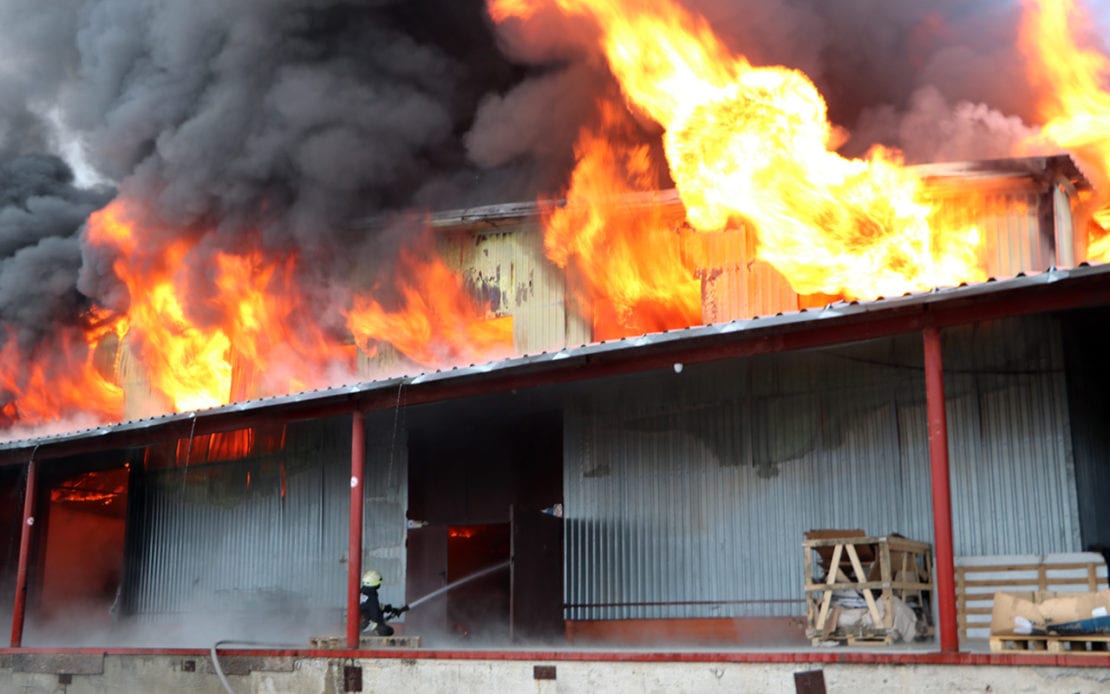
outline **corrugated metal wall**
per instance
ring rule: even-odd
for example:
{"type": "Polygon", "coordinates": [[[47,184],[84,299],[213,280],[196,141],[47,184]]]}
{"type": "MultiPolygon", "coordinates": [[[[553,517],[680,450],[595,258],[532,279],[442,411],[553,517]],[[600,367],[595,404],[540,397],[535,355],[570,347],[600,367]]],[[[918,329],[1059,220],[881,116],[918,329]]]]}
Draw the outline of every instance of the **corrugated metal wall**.
{"type": "MultiPolygon", "coordinates": [[[[130,613],[151,618],[197,612],[272,613],[290,614],[300,611],[334,611],[337,615],[345,607],[350,479],[350,417],[289,424],[284,452],[225,463],[147,471],[137,500],[140,516],[131,517],[127,601],[130,613]]],[[[383,442],[404,441],[404,436],[394,436],[385,417],[367,427],[366,561],[377,562],[391,586],[403,586],[404,559],[405,455],[383,442]]]]}
{"type": "Polygon", "coordinates": [[[988,277],[1011,278],[1021,272],[1041,272],[1056,264],[1055,226],[1058,222],[1067,224],[1066,237],[1070,240],[1070,209],[1065,195],[1062,207],[1056,209],[1053,186],[1034,186],[1031,181],[1019,179],[1002,188],[998,183],[991,186],[970,181],[946,187],[930,199],[937,207],[933,219],[934,223],[956,228],[977,227],[984,241],[981,264],[988,277]]]}
{"type": "Polygon", "coordinates": [[[773,315],[780,312],[791,312],[800,309],[799,297],[782,274],[769,263],[757,259],[758,241],[755,234],[746,225],[718,232],[694,234],[687,239],[687,245],[696,244],[696,255],[704,264],[697,270],[702,288],[702,322],[713,323],[755,316],[773,315]]]}
{"type": "MultiPolygon", "coordinates": [[[[913,335],[826,350],[778,355],[684,369],[682,373],[631,377],[585,387],[569,404],[565,431],[566,599],[570,619],[768,615],[802,614],[803,532],[816,528],[861,528],[876,535],[894,532],[932,542],[932,533],[921,338],[913,335]]],[[[945,332],[957,554],[1045,553],[1078,549],[1078,527],[1058,329],[1054,321],[1030,319],[945,332]]]]}
{"type": "Polygon", "coordinates": [[[543,246],[543,233],[538,219],[496,231],[459,231],[443,234],[440,245],[441,251],[460,272],[474,296],[487,300],[497,315],[513,315],[514,347],[517,353],[535,353],[588,343],[592,340],[589,323],[568,309],[566,279],[563,271],[547,260],[543,246]]]}
{"type": "MultiPolygon", "coordinates": [[[[926,199],[936,207],[931,222],[935,225],[956,228],[977,227],[984,242],[979,263],[988,277],[1009,278],[1023,272],[1039,272],[1057,264],[1056,233],[1059,226],[1062,239],[1070,246],[1060,252],[1063,260],[1073,260],[1070,201],[1068,195],[1052,184],[1029,177],[1001,176],[981,178],[957,178],[931,182],[926,199]]],[[[702,268],[703,322],[712,323],[792,311],[805,307],[822,306],[836,298],[820,295],[798,296],[785,277],[769,264],[757,259],[758,241],[755,234],[742,227],[712,234],[695,234],[690,241],[702,268]]]]}

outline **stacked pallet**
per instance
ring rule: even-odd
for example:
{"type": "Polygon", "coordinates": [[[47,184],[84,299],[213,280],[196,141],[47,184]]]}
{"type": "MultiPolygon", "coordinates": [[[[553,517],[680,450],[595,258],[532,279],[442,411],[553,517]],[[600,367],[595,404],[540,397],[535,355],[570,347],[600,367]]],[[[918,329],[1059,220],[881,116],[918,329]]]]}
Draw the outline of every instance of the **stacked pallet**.
{"type": "Polygon", "coordinates": [[[990,637],[990,647],[992,652],[1001,653],[1026,652],[1038,652],[1055,654],[1110,655],[1110,635],[1081,634],[1075,635],[1048,634],[1038,635],[1013,635],[1001,634],[990,637]]]}
{"type": "Polygon", "coordinates": [[[1107,588],[1107,567],[1101,555],[1094,553],[1060,553],[1045,555],[1008,555],[956,557],[956,585],[958,628],[961,641],[989,638],[995,593],[1000,592],[1015,594],[1094,592],[1107,588]]]}

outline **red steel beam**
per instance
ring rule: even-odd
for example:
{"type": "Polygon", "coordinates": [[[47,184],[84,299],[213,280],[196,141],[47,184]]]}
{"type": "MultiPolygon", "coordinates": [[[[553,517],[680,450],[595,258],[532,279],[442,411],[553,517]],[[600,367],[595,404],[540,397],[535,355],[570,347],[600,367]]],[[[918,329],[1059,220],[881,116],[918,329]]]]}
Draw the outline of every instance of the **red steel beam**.
{"type": "Polygon", "coordinates": [[[13,612],[10,645],[14,648],[21,648],[24,624],[29,563],[33,533],[38,468],[33,452],[28,464],[22,527],[13,612]]]}
{"type": "Polygon", "coordinates": [[[352,417],[350,522],[349,529],[348,570],[348,594],[346,644],[349,649],[359,647],[360,617],[360,583],[362,548],[363,510],[363,483],[365,448],[365,414],[357,410],[352,417]]]}
{"type": "Polygon", "coordinates": [[[926,327],[923,332],[928,425],[928,437],[933,509],[936,583],[940,640],[940,650],[945,653],[955,653],[958,649],[957,613],[954,574],[954,559],[945,394],[943,376],[942,342],[939,327],[926,327]]]}

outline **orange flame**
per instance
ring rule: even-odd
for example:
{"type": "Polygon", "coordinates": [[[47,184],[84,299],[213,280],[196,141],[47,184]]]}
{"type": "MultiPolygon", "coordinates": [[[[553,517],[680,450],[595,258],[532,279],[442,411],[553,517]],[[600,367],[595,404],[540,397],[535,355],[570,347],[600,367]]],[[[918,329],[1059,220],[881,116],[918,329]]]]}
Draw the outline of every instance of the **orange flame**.
{"type": "Polygon", "coordinates": [[[1102,195],[1091,218],[1098,228],[1088,251],[1089,259],[1098,262],[1110,262],[1110,125],[1110,57],[1094,48],[1083,46],[1076,28],[1090,26],[1086,12],[1073,0],[1023,0],[1024,9],[1020,35],[1021,45],[1028,59],[1028,69],[1032,80],[1042,91],[1037,105],[1044,122],[1042,136],[1075,154],[1102,195]]]}
{"type": "Polygon", "coordinates": [[[931,229],[921,182],[893,153],[878,150],[866,160],[844,158],[832,151],[833,136],[824,101],[811,81],[800,72],[780,67],[755,68],[744,57],[731,55],[706,23],[668,0],[650,3],[634,0],[490,0],[491,17],[503,21],[513,16],[525,20],[545,4],[552,4],[566,14],[584,16],[596,22],[606,60],[631,105],[664,127],[664,147],[671,173],[693,228],[713,232],[746,219],[754,224],[760,237],[759,258],[772,263],[798,292],[873,297],[984,278],[977,261],[980,239],[976,229],[931,229]]]}
{"type": "MultiPolygon", "coordinates": [[[[92,246],[113,255],[112,270],[128,294],[126,313],[113,317],[102,311],[96,330],[64,332],[47,353],[58,352],[59,359],[48,363],[41,354],[20,354],[15,337],[5,340],[0,359],[5,368],[0,378],[0,428],[53,421],[67,411],[90,413],[98,421],[120,419],[126,399],[139,395],[152,401],[141,414],[200,409],[245,399],[329,385],[354,374],[356,353],[350,335],[338,326],[329,331],[298,288],[296,256],[279,254],[268,257],[257,251],[236,253],[204,250],[199,243],[206,232],[164,234],[175,240],[161,247],[153,241],[139,205],[121,198],[89,217],[87,239],[92,246]],[[94,358],[101,343],[117,349],[120,355],[104,368],[95,368],[94,358]],[[129,354],[139,366],[134,382],[128,369],[117,368],[129,354]],[[111,379],[123,378],[123,388],[111,379]]],[[[473,302],[457,276],[439,259],[422,260],[413,252],[402,252],[400,266],[410,284],[404,288],[405,307],[389,313],[373,297],[356,297],[348,317],[353,335],[372,350],[380,343],[389,343],[419,364],[439,367],[509,355],[513,342],[511,317],[492,318],[473,302]]],[[[260,450],[252,432],[246,436],[220,436],[205,444],[205,457],[236,457],[260,450]]]]}
{"type": "Polygon", "coordinates": [[[105,370],[97,364],[95,346],[111,327],[101,325],[83,331],[71,328],[58,332],[50,342],[42,344],[31,354],[21,354],[16,337],[9,333],[0,353],[0,396],[7,395],[7,401],[0,408],[0,426],[7,427],[18,425],[34,426],[58,420],[67,420],[86,414],[98,421],[120,417],[123,400],[123,390],[105,376],[105,370]]]}
{"type": "Polygon", "coordinates": [[[142,363],[156,397],[164,402],[163,408],[184,411],[216,406],[230,402],[233,371],[243,363],[258,371],[255,396],[285,392],[319,384],[336,364],[353,371],[351,351],[322,331],[299,295],[294,279],[296,260],[291,256],[275,261],[265,260],[260,253],[216,253],[212,286],[196,286],[187,270],[201,261],[192,238],[179,239],[160,252],[144,258],[136,255],[142,248],[135,212],[119,199],[90,217],[88,239],[92,244],[109,247],[118,254],[113,269],[131,296],[123,328],[142,363]],[[202,323],[193,314],[206,316],[202,323]]]}
{"type": "Polygon", "coordinates": [[[610,137],[621,127],[617,107],[607,102],[602,106],[605,134],[584,130],[580,135],[576,149],[578,163],[571,180],[566,207],[554,211],[546,218],[545,249],[549,258],[559,266],[569,269],[570,282],[585,313],[592,315],[594,339],[607,339],[693,325],[700,322],[700,285],[684,258],[678,228],[682,220],[667,219],[665,209],[651,200],[636,206],[634,196],[637,191],[649,191],[658,188],[646,146],[633,147],[619,151],[610,146],[610,137]]]}
{"type": "Polygon", "coordinates": [[[356,297],[347,317],[348,326],[357,343],[373,355],[379,344],[388,344],[419,365],[432,368],[497,359],[511,353],[513,342],[512,316],[489,317],[485,308],[479,306],[466,291],[459,276],[434,254],[419,255],[414,249],[402,249],[399,257],[397,283],[403,301],[399,308],[390,312],[372,296],[356,297]]]}

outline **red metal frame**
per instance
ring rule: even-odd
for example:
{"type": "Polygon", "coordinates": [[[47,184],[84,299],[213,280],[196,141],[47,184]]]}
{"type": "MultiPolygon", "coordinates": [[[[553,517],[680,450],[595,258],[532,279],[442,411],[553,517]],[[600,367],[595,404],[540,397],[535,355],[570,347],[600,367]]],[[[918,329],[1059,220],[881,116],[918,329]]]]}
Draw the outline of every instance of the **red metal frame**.
{"type": "MultiPolygon", "coordinates": [[[[1036,653],[998,653],[938,652],[894,653],[879,651],[843,651],[836,649],[801,651],[649,651],[493,650],[455,651],[449,650],[391,649],[357,650],[219,648],[220,656],[267,658],[286,657],[301,658],[362,659],[546,661],[563,662],[810,663],[959,665],[1106,668],[1110,665],[1110,655],[1079,655],[1036,653]]],[[[161,656],[209,658],[209,649],[170,648],[166,649],[134,648],[81,648],[61,649],[29,648],[25,649],[0,649],[0,654],[127,656],[161,656]]]]}
{"type": "Polygon", "coordinates": [[[28,464],[23,517],[12,622],[10,645],[16,648],[21,647],[25,615],[28,572],[33,534],[35,504],[37,489],[38,466],[33,453],[28,464]]]}
{"type": "Polygon", "coordinates": [[[954,572],[954,559],[945,394],[943,376],[942,345],[940,331],[937,327],[927,327],[923,331],[929,445],[934,527],[934,551],[940,651],[951,654],[958,651],[958,632],[954,572]]]}
{"type": "Polygon", "coordinates": [[[363,507],[363,484],[365,449],[365,414],[357,410],[352,417],[350,518],[349,532],[348,565],[348,593],[346,643],[348,648],[357,648],[359,644],[360,618],[359,604],[362,549],[363,507]]]}

